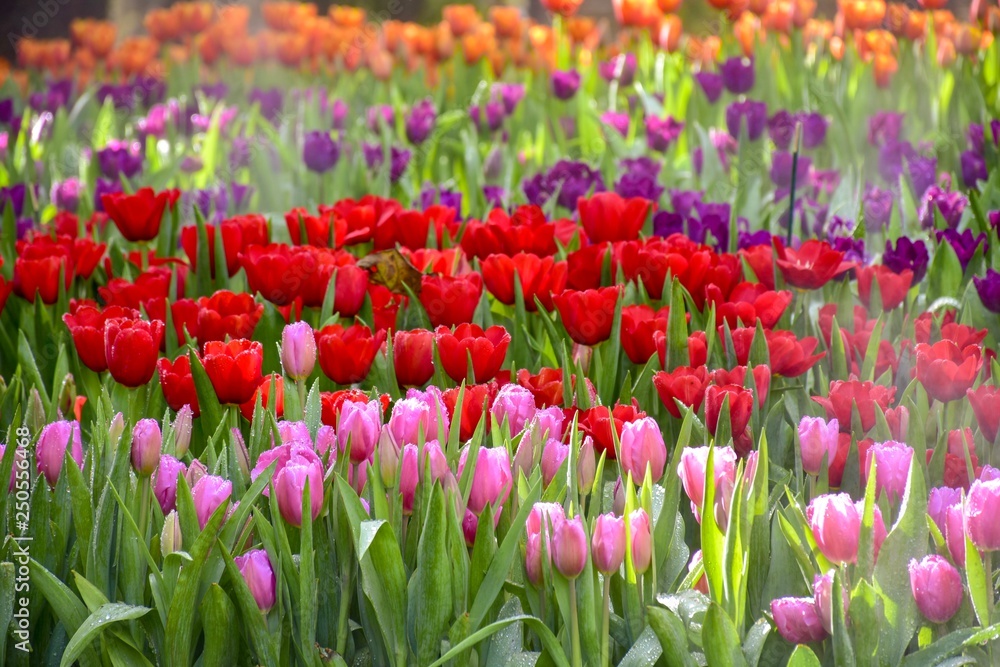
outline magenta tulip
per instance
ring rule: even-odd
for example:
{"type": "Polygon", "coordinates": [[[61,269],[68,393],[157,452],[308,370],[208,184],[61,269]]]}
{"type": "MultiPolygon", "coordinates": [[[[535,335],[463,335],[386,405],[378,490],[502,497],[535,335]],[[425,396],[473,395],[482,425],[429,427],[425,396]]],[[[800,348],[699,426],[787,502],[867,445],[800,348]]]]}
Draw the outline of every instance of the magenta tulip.
{"type": "Polygon", "coordinates": [[[178,477],[186,474],[187,469],[184,463],[169,455],[164,455],[160,457],[158,466],[152,478],[152,482],[154,494],[162,510],[165,515],[175,509],[178,477]]]}
{"type": "Polygon", "coordinates": [[[535,400],[531,391],[517,384],[507,384],[502,387],[497,394],[491,409],[492,416],[497,424],[503,424],[505,418],[509,425],[509,431],[512,436],[520,433],[532,419],[536,412],[535,400]]]}
{"type": "Polygon", "coordinates": [[[548,486],[555,477],[559,469],[568,456],[569,452],[569,445],[563,443],[557,440],[550,438],[546,443],[542,453],[541,464],[542,476],[544,485],[548,486]]]}
{"type": "Polygon", "coordinates": [[[338,423],[337,433],[338,447],[341,453],[346,452],[349,444],[351,461],[356,464],[366,460],[372,461],[381,430],[381,409],[379,401],[371,401],[366,403],[347,401],[342,406],[338,423]]]}
{"type": "Polygon", "coordinates": [[[236,565],[243,577],[256,603],[265,614],[273,607],[276,601],[276,579],[271,562],[265,550],[259,549],[250,551],[245,554],[234,559],[236,565]]]}
{"type": "Polygon", "coordinates": [[[832,419],[828,422],[820,417],[813,418],[808,416],[801,419],[798,426],[798,431],[803,472],[808,474],[819,475],[824,454],[827,458],[828,467],[832,464],[838,448],[839,424],[838,419],[832,419]]]}
{"type": "Polygon", "coordinates": [[[977,480],[972,483],[967,496],[964,515],[965,531],[975,546],[984,551],[991,551],[1000,550],[1000,478],[987,481],[977,480]]]}
{"type": "Polygon", "coordinates": [[[605,574],[610,574],[618,571],[623,563],[626,549],[625,538],[625,522],[623,517],[617,517],[612,512],[597,516],[591,541],[592,556],[596,569],[605,574]]]}
{"type": "Polygon", "coordinates": [[[580,515],[571,519],[560,517],[554,521],[551,540],[552,561],[557,570],[568,579],[574,579],[580,575],[585,567],[588,556],[588,542],[586,532],[580,515]]]}
{"type": "MultiPolygon", "coordinates": [[[[832,570],[824,575],[815,575],[814,580],[814,600],[817,611],[821,619],[823,627],[827,633],[832,633],[833,607],[832,593],[834,574],[832,570]]],[[[842,592],[843,610],[846,615],[849,605],[849,595],[846,586],[842,586],[842,592]]]]}
{"type": "Polygon", "coordinates": [[[958,570],[942,557],[937,555],[927,555],[919,562],[914,559],[910,561],[909,566],[911,589],[919,610],[927,619],[935,623],[944,623],[951,619],[960,607],[964,596],[962,578],[958,570]]]}
{"type": "Polygon", "coordinates": [[[82,470],[84,461],[80,425],[75,421],[55,421],[45,426],[41,432],[36,445],[37,470],[44,475],[50,487],[55,487],[60,476],[67,447],[70,446],[70,456],[82,470]]]}
{"type": "Polygon", "coordinates": [[[273,483],[281,516],[288,524],[299,527],[303,524],[303,496],[308,479],[311,513],[313,521],[318,517],[322,508],[324,498],[323,475],[323,466],[317,455],[308,449],[293,456],[275,475],[273,483]],[[311,456],[305,455],[305,451],[310,451],[311,456]]]}
{"type": "Polygon", "coordinates": [[[910,466],[913,455],[913,449],[905,444],[894,441],[889,441],[881,443],[874,443],[867,451],[864,468],[867,477],[873,457],[875,462],[876,486],[876,496],[880,497],[884,493],[892,503],[896,502],[905,492],[909,476],[910,466]]]}
{"type": "Polygon", "coordinates": [[[820,550],[827,559],[836,564],[854,563],[857,558],[861,517],[849,495],[843,493],[822,495],[813,499],[807,509],[807,515],[813,535],[820,550]]]}
{"type": "Polygon", "coordinates": [[[232,483],[218,476],[206,475],[198,480],[191,491],[200,529],[204,529],[210,518],[220,506],[228,505],[232,492],[232,483]]]}
{"type": "MultiPolygon", "coordinates": [[[[468,508],[478,516],[488,504],[496,506],[506,502],[512,487],[512,477],[509,453],[505,447],[487,448],[483,447],[478,450],[468,503],[468,508]]],[[[458,470],[458,477],[462,476],[469,450],[467,446],[461,453],[458,470]]]]}
{"type": "Polygon", "coordinates": [[[159,464],[162,447],[162,436],[159,424],[156,419],[140,419],[134,427],[132,432],[131,461],[134,469],[140,476],[147,477],[153,473],[159,464]]]}
{"type": "Polygon", "coordinates": [[[779,632],[786,641],[793,644],[801,644],[822,641],[827,635],[813,598],[800,598],[786,597],[772,600],[771,605],[772,615],[779,632]]]}
{"type": "Polygon", "coordinates": [[[632,422],[627,422],[623,424],[620,440],[620,461],[623,476],[630,472],[635,482],[642,483],[648,465],[654,482],[662,478],[667,458],[666,447],[659,427],[654,419],[646,417],[632,422]]]}

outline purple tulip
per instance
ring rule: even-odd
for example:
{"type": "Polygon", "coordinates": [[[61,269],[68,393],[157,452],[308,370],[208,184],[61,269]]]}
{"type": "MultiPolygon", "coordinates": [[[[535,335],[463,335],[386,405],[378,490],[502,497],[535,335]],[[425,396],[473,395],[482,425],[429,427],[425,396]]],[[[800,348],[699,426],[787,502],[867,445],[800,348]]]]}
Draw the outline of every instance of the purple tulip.
{"type": "Polygon", "coordinates": [[[581,83],[581,76],[578,71],[574,70],[563,71],[555,70],[551,76],[551,83],[553,92],[556,97],[561,100],[570,100],[577,92],[581,83]]]}
{"type": "Polygon", "coordinates": [[[232,482],[221,477],[210,475],[205,475],[199,479],[192,489],[192,496],[200,528],[204,529],[212,515],[220,506],[228,505],[232,492],[232,482]]]}
{"type": "MultiPolygon", "coordinates": [[[[792,176],[792,172],[793,154],[783,151],[775,151],[772,155],[772,163],[770,171],[770,177],[777,187],[782,188],[790,187],[792,176]]],[[[804,182],[808,175],[811,165],[811,160],[809,157],[800,155],[797,162],[795,172],[795,176],[799,183],[804,182]]]]}
{"type": "Polygon", "coordinates": [[[918,561],[912,558],[908,566],[912,593],[920,611],[927,619],[935,623],[945,623],[951,619],[961,606],[964,595],[962,578],[958,570],[943,557],[936,555],[929,555],[918,561]]]}
{"type": "Polygon", "coordinates": [[[620,166],[623,174],[615,185],[615,192],[624,198],[638,197],[654,201],[658,201],[664,189],[660,182],[660,177],[661,166],[659,162],[648,157],[622,159],[620,166]]]}
{"type": "Polygon", "coordinates": [[[36,463],[38,471],[43,474],[51,487],[55,487],[60,476],[66,452],[67,446],[70,446],[70,456],[82,471],[84,461],[80,425],[75,421],[55,421],[45,426],[41,432],[36,445],[36,463]]]}
{"type": "Polygon", "coordinates": [[[234,559],[236,565],[243,577],[258,607],[266,614],[274,605],[276,601],[276,577],[270,560],[266,551],[262,549],[249,551],[245,554],[234,559]]]}
{"type": "Polygon", "coordinates": [[[946,241],[954,250],[959,260],[963,271],[967,268],[980,244],[982,244],[985,252],[987,248],[987,237],[985,233],[974,235],[971,229],[967,229],[960,233],[953,229],[938,230],[936,234],[937,238],[939,244],[946,241]]]}
{"type": "Polygon", "coordinates": [[[491,185],[483,185],[483,193],[488,209],[497,208],[504,208],[506,199],[506,191],[503,186],[491,185]]]}
{"type": "Polygon", "coordinates": [[[877,228],[885,227],[890,221],[893,204],[893,196],[891,190],[884,190],[874,186],[870,186],[865,192],[862,203],[865,222],[877,228]]]}
{"type": "Polygon", "coordinates": [[[139,420],[134,427],[132,432],[131,461],[134,469],[140,476],[147,477],[155,471],[160,461],[162,445],[162,436],[159,424],[156,420],[147,418],[139,420]]]}
{"type": "Polygon", "coordinates": [[[483,130],[487,130],[493,132],[499,130],[505,117],[505,110],[502,102],[491,100],[482,105],[474,105],[469,109],[470,117],[477,128],[483,130]]]}
{"type": "Polygon", "coordinates": [[[911,241],[908,237],[898,237],[895,248],[892,245],[891,240],[887,240],[883,255],[882,262],[895,273],[901,273],[909,268],[913,273],[913,284],[919,283],[925,276],[929,262],[929,257],[926,245],[922,240],[911,241]]]}
{"type": "Polygon", "coordinates": [[[747,138],[751,141],[756,141],[761,137],[765,129],[767,120],[767,110],[766,103],[752,100],[732,102],[726,109],[726,124],[729,134],[735,138],[740,138],[742,130],[745,126],[747,138]]]}
{"type": "Polygon", "coordinates": [[[170,455],[162,455],[152,479],[152,483],[154,494],[164,514],[166,514],[175,509],[178,477],[184,475],[187,471],[185,464],[170,455]]]}
{"type": "Polygon", "coordinates": [[[600,119],[602,123],[609,126],[623,136],[627,136],[630,122],[630,118],[627,112],[617,112],[607,111],[601,115],[600,119]]]}
{"type": "Polygon", "coordinates": [[[984,277],[973,276],[973,282],[982,303],[985,308],[994,313],[1000,313],[1000,273],[990,268],[984,277]]]}
{"type": "Polygon", "coordinates": [[[306,133],[303,148],[302,158],[307,169],[316,173],[324,173],[335,166],[340,156],[340,146],[333,139],[328,132],[320,131],[311,131],[306,133]]]}
{"type": "Polygon", "coordinates": [[[817,112],[804,112],[797,115],[802,127],[802,148],[809,149],[817,147],[824,143],[829,122],[826,117],[817,112]]]}
{"type": "Polygon", "coordinates": [[[972,151],[964,151],[961,155],[961,170],[963,182],[968,188],[976,188],[979,180],[985,181],[988,180],[988,172],[985,159],[980,155],[972,151]]]}
{"type": "Polygon", "coordinates": [[[719,66],[720,73],[722,77],[725,88],[730,92],[736,95],[746,93],[752,89],[755,82],[754,59],[742,57],[731,57],[719,66]]]}
{"type": "Polygon", "coordinates": [[[14,111],[14,98],[8,98],[0,99],[0,124],[5,125],[10,125],[15,116],[14,111]]]}
{"type": "Polygon", "coordinates": [[[343,130],[345,127],[346,119],[349,112],[349,106],[344,100],[336,99],[329,106],[332,122],[332,127],[337,130],[343,130]]]}
{"type": "Polygon", "coordinates": [[[647,143],[651,151],[663,152],[667,151],[670,145],[679,137],[683,130],[685,125],[683,122],[675,120],[672,116],[668,116],[662,119],[656,116],[651,115],[646,118],[645,123],[647,138],[647,143]]]}
{"type": "Polygon", "coordinates": [[[876,112],[869,120],[868,139],[869,143],[877,146],[881,146],[886,143],[898,141],[901,134],[902,124],[905,114],[885,111],[876,112]]]}
{"type": "Polygon", "coordinates": [[[932,156],[911,155],[907,161],[907,165],[914,193],[919,198],[937,181],[937,159],[932,156]]]}
{"type": "MultiPolygon", "coordinates": [[[[879,147],[878,161],[877,165],[879,173],[883,180],[891,186],[895,186],[903,174],[905,161],[915,156],[915,152],[911,144],[906,141],[890,141],[879,147]]],[[[917,187],[916,182],[913,187],[917,187]]]]}
{"type": "Polygon", "coordinates": [[[273,123],[278,119],[282,112],[284,100],[281,89],[277,88],[263,89],[255,88],[248,94],[248,102],[252,105],[256,103],[259,107],[261,116],[273,123]]]}
{"type": "Polygon", "coordinates": [[[51,200],[59,210],[66,211],[75,212],[78,208],[81,186],[79,179],[75,177],[71,177],[62,181],[53,183],[51,191],[51,200]]]}
{"type": "Polygon", "coordinates": [[[405,127],[406,135],[409,141],[414,144],[420,144],[427,139],[434,127],[436,120],[436,111],[433,103],[429,98],[416,103],[411,109],[406,118],[405,127]]]}
{"type": "Polygon", "coordinates": [[[600,76],[606,81],[611,82],[617,79],[621,86],[628,86],[632,84],[634,80],[637,67],[637,59],[635,54],[631,52],[627,52],[611,59],[600,63],[598,67],[600,76]]]}
{"type": "Polygon", "coordinates": [[[367,109],[366,116],[367,127],[373,132],[380,133],[383,122],[391,131],[395,124],[395,113],[392,105],[375,105],[367,109]]]}
{"type": "Polygon", "coordinates": [[[97,212],[104,212],[103,204],[101,199],[104,194],[111,194],[121,192],[122,188],[120,181],[116,180],[111,180],[98,177],[96,180],[94,194],[94,210],[97,212]]]}
{"type": "Polygon", "coordinates": [[[21,183],[17,183],[10,186],[0,187],[0,213],[9,206],[12,207],[15,217],[19,217],[23,214],[27,188],[25,184],[21,183]]]}
{"type": "Polygon", "coordinates": [[[710,103],[714,104],[720,97],[724,88],[724,83],[723,78],[720,74],[710,72],[702,71],[695,74],[694,77],[710,103]]]}
{"type": "Polygon", "coordinates": [[[918,216],[924,229],[929,229],[935,227],[935,209],[940,213],[947,226],[953,229],[958,226],[967,203],[967,199],[962,193],[955,191],[949,192],[936,185],[932,185],[924,192],[920,202],[918,216]]]}
{"type": "Polygon", "coordinates": [[[500,100],[504,110],[507,115],[513,114],[521,100],[524,98],[526,91],[524,84],[510,83],[496,83],[492,85],[491,93],[491,97],[500,100]]]}

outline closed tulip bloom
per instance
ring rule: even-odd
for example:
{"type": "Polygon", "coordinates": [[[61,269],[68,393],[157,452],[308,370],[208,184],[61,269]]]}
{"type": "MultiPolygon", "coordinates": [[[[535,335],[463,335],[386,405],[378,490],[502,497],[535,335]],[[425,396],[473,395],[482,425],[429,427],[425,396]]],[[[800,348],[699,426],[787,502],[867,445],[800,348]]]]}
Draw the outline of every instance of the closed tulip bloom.
{"type": "Polygon", "coordinates": [[[340,145],[332,139],[329,133],[317,130],[308,132],[305,137],[302,158],[305,165],[309,170],[318,173],[324,173],[335,166],[340,156],[340,145]]]}
{"type": "Polygon", "coordinates": [[[568,456],[569,452],[569,445],[563,443],[556,439],[550,438],[546,443],[542,453],[541,464],[543,483],[547,486],[552,482],[562,464],[568,456]]]}
{"type": "Polygon", "coordinates": [[[341,412],[337,430],[338,447],[341,453],[347,451],[348,444],[350,447],[350,459],[355,464],[372,459],[379,437],[381,426],[381,405],[374,401],[369,403],[348,402],[343,405],[341,412]]]}
{"type": "Polygon", "coordinates": [[[202,363],[221,404],[243,404],[251,399],[262,380],[263,347],[260,342],[243,339],[235,339],[227,342],[213,341],[205,343],[202,363]]]}
{"type": "Polygon", "coordinates": [[[772,615],[779,632],[784,639],[792,644],[801,644],[822,641],[827,635],[813,598],[800,598],[786,597],[772,600],[771,605],[772,615]]]}
{"type": "Polygon", "coordinates": [[[315,335],[311,326],[306,322],[301,321],[285,326],[282,333],[281,358],[284,371],[292,379],[298,381],[306,379],[314,369],[317,357],[317,349],[315,335]]]}
{"type": "Polygon", "coordinates": [[[936,555],[928,555],[919,561],[912,559],[909,563],[909,570],[911,589],[919,610],[927,619],[935,623],[945,623],[951,619],[960,608],[964,594],[962,578],[958,570],[943,557],[936,555]]]}
{"type": "Polygon", "coordinates": [[[753,445],[753,439],[749,429],[749,424],[754,402],[754,396],[753,391],[737,385],[711,385],[706,389],[705,400],[705,406],[706,426],[709,432],[715,435],[725,398],[729,398],[729,414],[732,438],[738,454],[742,456],[748,454],[753,445]]]}
{"type": "Polygon", "coordinates": [[[638,508],[629,515],[629,525],[631,540],[633,566],[637,573],[642,574],[648,570],[651,564],[652,552],[651,521],[644,509],[638,508]]]}
{"type": "Polygon", "coordinates": [[[551,557],[553,564],[560,573],[568,579],[574,579],[580,575],[585,567],[588,554],[588,542],[586,532],[580,515],[570,519],[563,517],[554,517],[551,538],[551,557]]]}
{"type": "Polygon", "coordinates": [[[449,327],[471,322],[482,296],[483,284],[481,276],[477,273],[471,273],[456,277],[423,275],[419,298],[431,322],[434,327],[444,326],[449,327]]]}
{"type": "Polygon", "coordinates": [[[193,425],[193,421],[194,413],[190,406],[184,405],[177,413],[172,425],[172,429],[174,437],[174,444],[175,450],[178,455],[183,457],[189,449],[193,425]]]}
{"type": "Polygon", "coordinates": [[[192,489],[192,496],[200,528],[204,529],[212,515],[220,506],[228,505],[232,492],[232,483],[228,480],[212,475],[205,475],[197,481],[192,489]]]}
{"type": "Polygon", "coordinates": [[[843,493],[822,495],[813,499],[807,510],[807,517],[814,537],[820,550],[827,559],[836,564],[853,563],[857,561],[861,516],[849,495],[843,493]]]}
{"type": "Polygon", "coordinates": [[[977,480],[973,482],[967,495],[964,512],[964,519],[965,531],[976,547],[984,551],[993,551],[1000,550],[1000,479],[992,479],[987,481],[977,480]]]}
{"type": "MultiPolygon", "coordinates": [[[[495,506],[504,504],[509,496],[512,486],[512,477],[509,455],[505,447],[487,448],[483,447],[478,450],[468,503],[468,508],[478,516],[488,504],[495,506]]],[[[462,477],[469,450],[467,446],[462,452],[458,468],[458,477],[462,477]]]]}
{"type": "MultiPolygon", "coordinates": [[[[368,327],[357,324],[345,327],[334,323],[315,332],[320,367],[325,375],[336,383],[345,385],[363,381],[369,373],[375,358],[386,338],[386,331],[378,331],[373,335],[368,327]]],[[[399,365],[397,372],[405,369],[399,365]]]]}
{"type": "MultiPolygon", "coordinates": [[[[525,561],[525,567],[528,580],[536,587],[540,585],[542,581],[543,572],[542,549],[542,536],[536,533],[528,535],[526,540],[525,561]]],[[[551,559],[551,551],[546,551],[550,561],[551,559]]]]}
{"type": "Polygon", "coordinates": [[[280,514],[288,524],[298,527],[302,526],[303,516],[302,509],[303,495],[307,480],[309,485],[311,514],[313,521],[318,517],[322,508],[324,496],[322,463],[314,453],[311,457],[303,456],[304,452],[300,452],[292,457],[275,475],[274,484],[280,514]]]}
{"type": "Polygon", "coordinates": [[[965,396],[968,389],[972,387],[982,364],[982,349],[977,345],[967,345],[963,349],[950,340],[942,340],[934,344],[919,344],[916,348],[916,376],[923,386],[930,398],[944,402],[956,400],[965,396]]]}
{"type": "Polygon", "coordinates": [[[402,447],[400,458],[400,491],[404,513],[408,515],[412,512],[416,489],[419,481],[418,448],[416,444],[407,444],[402,447]]]}
{"type": "Polygon", "coordinates": [[[580,220],[589,240],[593,243],[599,243],[607,241],[627,241],[637,239],[653,203],[642,197],[624,198],[613,192],[596,193],[589,198],[581,197],[577,204],[580,220]]]}
{"type": "Polygon", "coordinates": [[[636,482],[643,480],[648,465],[654,482],[662,478],[667,458],[666,447],[659,427],[655,420],[648,416],[633,422],[628,422],[623,425],[620,440],[620,461],[623,475],[630,473],[636,482]]]}
{"type": "Polygon", "coordinates": [[[827,420],[805,416],[801,419],[798,426],[798,430],[803,471],[808,474],[819,475],[822,464],[823,456],[826,455],[828,467],[832,465],[838,449],[839,433],[839,422],[835,419],[827,420]]]}
{"type": "Polygon", "coordinates": [[[439,327],[435,334],[442,365],[448,376],[458,384],[468,377],[470,360],[475,383],[483,383],[493,379],[502,367],[511,338],[509,333],[502,326],[494,326],[484,330],[476,324],[459,324],[453,332],[446,327],[439,327]]]}
{"type": "MultiPolygon", "coordinates": [[[[691,502],[692,511],[698,519],[704,499],[707,461],[710,447],[688,447],[683,450],[678,468],[678,473],[685,491],[691,502]]],[[[713,461],[714,477],[718,495],[718,489],[731,488],[735,481],[737,455],[732,447],[716,447],[713,461]]]]}
{"type": "Polygon", "coordinates": [[[38,471],[43,474],[51,487],[55,487],[60,476],[66,452],[67,446],[70,446],[70,456],[82,470],[84,461],[80,425],[75,421],[56,421],[45,426],[40,434],[36,447],[36,463],[38,471]]]}
{"type": "Polygon", "coordinates": [[[110,374],[119,383],[130,388],[135,388],[145,385],[152,377],[155,370],[164,328],[163,323],[158,320],[148,321],[124,318],[115,318],[105,322],[104,331],[105,356],[110,374]]]}
{"type": "MultiPolygon", "coordinates": [[[[833,609],[832,593],[834,573],[832,570],[824,575],[815,575],[814,580],[814,601],[823,626],[827,633],[832,633],[833,609]]],[[[846,586],[842,586],[843,611],[847,614],[849,603],[849,593],[846,586]]]]}
{"type": "Polygon", "coordinates": [[[152,479],[152,483],[154,494],[164,514],[166,514],[175,509],[178,477],[186,474],[187,468],[184,463],[169,455],[162,455],[152,479]]]}
{"type": "Polygon", "coordinates": [[[888,497],[890,502],[894,502],[901,497],[905,491],[909,476],[910,466],[913,455],[913,449],[906,445],[895,441],[889,441],[882,443],[874,443],[865,454],[864,472],[866,477],[873,458],[875,462],[876,486],[876,497],[881,496],[884,492],[888,497]]]}
{"type": "Polygon", "coordinates": [[[437,440],[447,437],[450,423],[443,397],[438,389],[432,386],[425,393],[411,388],[405,398],[395,403],[388,424],[388,430],[397,446],[417,443],[422,432],[424,441],[437,440]]]}
{"type": "Polygon", "coordinates": [[[577,471],[578,485],[581,493],[586,494],[592,490],[596,476],[596,468],[597,464],[595,447],[592,436],[585,436],[582,443],[578,458],[578,467],[577,471]]]}
{"type": "Polygon", "coordinates": [[[140,242],[151,241],[157,237],[165,210],[176,202],[179,194],[176,190],[155,193],[152,188],[146,187],[131,195],[122,193],[103,194],[100,199],[105,211],[112,220],[124,238],[132,242],[140,242]]]}
{"type": "Polygon", "coordinates": [[[572,340],[581,345],[593,346],[611,337],[615,308],[621,290],[619,286],[578,291],[569,289],[553,297],[553,302],[558,310],[562,322],[572,340]]]}
{"type": "Polygon", "coordinates": [[[162,436],[159,424],[156,419],[140,419],[133,428],[132,436],[131,459],[133,467],[139,475],[146,477],[152,474],[159,464],[162,446],[162,436]]]}
{"type": "Polygon", "coordinates": [[[534,397],[530,390],[516,384],[507,384],[500,389],[491,408],[491,415],[497,424],[503,424],[505,420],[508,422],[511,436],[517,435],[527,426],[535,415],[537,410],[534,397]]]}
{"type": "Polygon", "coordinates": [[[183,546],[182,533],[180,527],[180,522],[176,511],[174,510],[169,512],[165,518],[163,527],[160,537],[160,548],[161,554],[164,558],[168,555],[182,550],[183,546]]]}
{"type": "Polygon", "coordinates": [[[276,579],[271,562],[266,551],[261,549],[249,551],[245,554],[234,559],[236,565],[243,577],[258,607],[266,614],[274,605],[276,601],[276,579]]]}
{"type": "Polygon", "coordinates": [[[551,79],[552,89],[555,96],[561,100],[569,100],[575,95],[581,84],[581,76],[579,72],[575,70],[561,71],[557,70],[552,72],[551,79]]]}
{"type": "Polygon", "coordinates": [[[605,574],[610,574],[618,571],[623,563],[626,549],[625,538],[625,522],[624,517],[619,517],[610,512],[597,516],[591,541],[592,556],[596,569],[605,574]]]}
{"type": "Polygon", "coordinates": [[[393,360],[396,377],[400,386],[422,386],[430,379],[434,372],[433,361],[433,354],[434,334],[429,331],[420,329],[409,331],[396,331],[393,340],[393,360]]]}
{"type": "Polygon", "coordinates": [[[985,439],[991,443],[995,442],[1000,428],[1000,388],[982,385],[975,389],[967,389],[966,394],[980,431],[985,439]]]}

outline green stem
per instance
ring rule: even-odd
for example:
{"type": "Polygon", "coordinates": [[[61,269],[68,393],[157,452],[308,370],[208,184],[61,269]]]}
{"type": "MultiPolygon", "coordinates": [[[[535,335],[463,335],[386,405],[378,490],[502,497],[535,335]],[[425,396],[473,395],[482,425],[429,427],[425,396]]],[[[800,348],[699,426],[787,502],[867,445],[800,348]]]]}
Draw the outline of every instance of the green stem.
{"type": "Polygon", "coordinates": [[[299,404],[301,412],[301,416],[304,421],[305,417],[306,397],[307,394],[306,389],[306,382],[304,379],[296,381],[296,387],[298,392],[299,404]]]}
{"type": "Polygon", "coordinates": [[[142,539],[146,540],[149,515],[150,495],[150,479],[147,475],[140,476],[140,501],[139,524],[139,528],[142,539]]]}
{"type": "Polygon", "coordinates": [[[350,588],[351,582],[350,567],[346,566],[341,577],[342,582],[340,600],[338,621],[337,640],[337,653],[344,656],[347,646],[349,622],[349,614],[351,601],[350,588]]]}
{"type": "Polygon", "coordinates": [[[579,622],[577,607],[577,599],[575,579],[569,581],[571,628],[572,654],[572,663],[573,667],[582,667],[582,659],[580,635],[579,622]]]}
{"type": "Polygon", "coordinates": [[[601,642],[601,663],[602,667],[610,667],[610,636],[609,632],[610,628],[610,585],[612,575],[609,573],[604,575],[603,594],[603,612],[601,642]]]}

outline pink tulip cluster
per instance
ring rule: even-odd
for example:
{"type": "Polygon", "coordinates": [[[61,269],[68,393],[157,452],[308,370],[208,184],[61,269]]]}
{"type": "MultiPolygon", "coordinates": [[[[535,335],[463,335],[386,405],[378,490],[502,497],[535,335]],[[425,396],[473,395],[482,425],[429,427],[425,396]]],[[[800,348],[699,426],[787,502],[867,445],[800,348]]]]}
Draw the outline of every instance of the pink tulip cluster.
{"type": "MultiPolygon", "coordinates": [[[[733,492],[736,487],[738,467],[736,451],[731,447],[716,447],[713,460],[713,476],[715,491],[715,505],[714,510],[716,522],[723,528],[727,525],[733,492]]],[[[684,490],[690,501],[692,513],[701,522],[701,511],[704,501],[709,447],[685,448],[678,466],[678,473],[684,490]]],[[[757,452],[751,452],[747,457],[743,472],[743,478],[748,485],[756,473],[757,459],[757,452]]]]}

